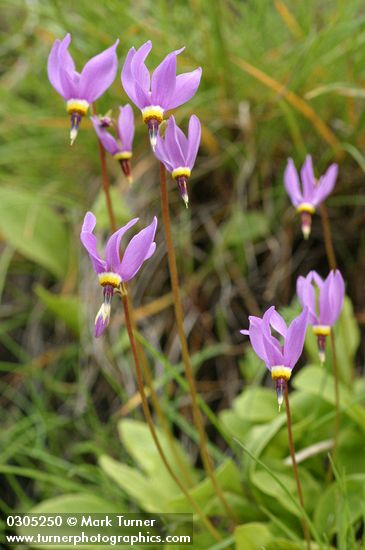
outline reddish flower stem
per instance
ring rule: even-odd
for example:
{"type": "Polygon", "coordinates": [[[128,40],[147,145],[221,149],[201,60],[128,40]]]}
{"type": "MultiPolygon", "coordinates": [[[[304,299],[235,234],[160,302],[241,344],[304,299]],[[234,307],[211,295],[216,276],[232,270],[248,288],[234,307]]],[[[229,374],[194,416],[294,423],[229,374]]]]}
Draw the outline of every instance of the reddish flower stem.
{"type": "Polygon", "coordinates": [[[216,529],[200,507],[193,498],[172,469],[163,450],[157,435],[148,403],[144,387],[142,372],[137,351],[136,343],[132,326],[130,314],[128,297],[126,287],[122,283],[122,291],[121,296],[124,309],[126,325],[130,342],[133,357],[136,370],[137,382],[142,402],[143,411],[153,439],[161,459],[172,478],[190,503],[192,507],[199,516],[213,537],[218,541],[223,540],[220,534],[216,529]]]}
{"type": "MultiPolygon", "coordinates": [[[[287,420],[288,437],[290,453],[291,456],[294,475],[296,482],[298,495],[300,504],[303,509],[305,509],[302,488],[300,480],[298,468],[295,455],[295,450],[293,437],[292,430],[292,425],[291,416],[288,393],[288,387],[286,383],[284,397],[285,395],[285,404],[287,420]]],[[[306,520],[303,516],[301,519],[304,534],[307,544],[308,550],[311,550],[311,545],[310,536],[306,520]]]]}
{"type": "Polygon", "coordinates": [[[227,501],[217,481],[207,449],[207,444],[205,431],[197,400],[197,394],[184,327],[177,268],[176,259],[171,229],[165,166],[160,162],[160,183],[162,207],[162,212],[170,275],[171,285],[174,298],[174,303],[175,315],[185,373],[190,390],[194,423],[197,429],[199,437],[199,448],[204,468],[213,485],[214,489],[228,516],[235,522],[237,521],[234,513],[227,501]]]}

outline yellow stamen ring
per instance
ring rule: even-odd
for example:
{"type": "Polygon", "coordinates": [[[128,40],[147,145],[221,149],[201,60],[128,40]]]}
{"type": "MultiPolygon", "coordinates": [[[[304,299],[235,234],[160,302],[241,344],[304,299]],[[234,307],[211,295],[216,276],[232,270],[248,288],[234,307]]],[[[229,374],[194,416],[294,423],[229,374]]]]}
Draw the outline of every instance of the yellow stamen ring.
{"type": "Polygon", "coordinates": [[[142,114],[143,120],[146,124],[147,123],[151,120],[155,120],[159,123],[161,123],[163,119],[164,111],[160,106],[148,106],[143,109],[142,110],[142,114]]]}
{"type": "Polygon", "coordinates": [[[284,379],[285,381],[289,380],[291,376],[292,370],[291,368],[284,366],[281,365],[277,366],[273,366],[271,369],[271,373],[273,381],[274,380],[280,379],[284,379]]]}
{"type": "Polygon", "coordinates": [[[298,213],[305,213],[314,214],[315,212],[315,207],[310,203],[305,203],[305,202],[298,205],[297,210],[298,213]]]}
{"type": "Polygon", "coordinates": [[[70,99],[69,101],[68,99],[66,106],[68,114],[78,113],[81,116],[85,116],[87,113],[89,107],[89,103],[85,100],[75,99],[70,99]]]}
{"type": "Polygon", "coordinates": [[[118,288],[120,285],[122,281],[121,277],[117,274],[112,272],[103,272],[98,275],[100,285],[104,287],[107,286],[111,286],[114,288],[118,288]]]}
{"type": "Polygon", "coordinates": [[[191,174],[191,172],[190,168],[186,167],[177,167],[179,168],[174,169],[171,175],[173,179],[177,179],[181,177],[189,178],[191,174]]]}
{"type": "Polygon", "coordinates": [[[312,327],[312,328],[314,335],[319,336],[329,336],[331,332],[331,327],[326,325],[316,325],[312,327]]]}
{"type": "Polygon", "coordinates": [[[113,157],[117,160],[127,160],[131,158],[132,156],[132,152],[126,151],[116,153],[113,157]]]}

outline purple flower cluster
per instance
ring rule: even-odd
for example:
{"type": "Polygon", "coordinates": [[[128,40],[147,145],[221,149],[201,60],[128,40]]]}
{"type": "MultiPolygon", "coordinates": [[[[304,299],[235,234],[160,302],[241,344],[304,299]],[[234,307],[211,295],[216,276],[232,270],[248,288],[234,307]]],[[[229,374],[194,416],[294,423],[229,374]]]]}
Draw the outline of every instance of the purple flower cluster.
{"type": "MultiPolygon", "coordinates": [[[[131,100],[142,113],[142,117],[148,128],[151,145],[154,152],[158,141],[159,145],[155,155],[165,166],[177,183],[186,206],[188,205],[187,181],[194,165],[200,142],[200,123],[196,115],[190,118],[188,139],[176,124],[173,116],[168,121],[165,140],[159,134],[159,128],[167,111],[177,108],[191,99],[195,94],[199,86],[202,72],[201,68],[182,74],[176,75],[177,56],[185,49],[174,50],[167,55],[151,74],[144,63],[152,48],[152,41],[148,41],[137,49],[131,48],[126,56],[121,75],[121,79],[124,90],[131,100]]],[[[56,39],[48,59],[48,74],[50,82],[56,90],[66,101],[67,110],[71,117],[71,145],[75,141],[81,119],[85,116],[91,103],[100,97],[112,83],[116,76],[118,60],[116,54],[117,40],[113,46],[88,61],[80,74],[75,71],[75,64],[68,50],[72,37],[68,34],[62,41],[56,39]]],[[[132,181],[130,160],[132,156],[132,146],[134,134],[134,123],[133,112],[130,106],[121,107],[117,123],[108,117],[91,116],[94,128],[103,147],[119,162],[124,173],[130,182],[132,181]],[[112,136],[107,129],[114,125],[117,137],[112,136]]]]}

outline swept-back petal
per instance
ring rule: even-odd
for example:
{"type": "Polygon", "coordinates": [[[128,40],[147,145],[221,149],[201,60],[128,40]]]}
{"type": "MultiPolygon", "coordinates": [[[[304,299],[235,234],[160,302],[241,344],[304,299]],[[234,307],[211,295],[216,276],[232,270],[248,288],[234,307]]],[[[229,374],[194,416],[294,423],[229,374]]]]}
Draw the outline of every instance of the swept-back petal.
{"type": "Polygon", "coordinates": [[[71,75],[75,72],[75,64],[68,50],[71,40],[71,35],[67,34],[62,41],[57,39],[54,43],[48,58],[47,71],[48,69],[48,77],[52,85],[61,96],[65,97],[64,91],[60,77],[60,67],[65,71],[71,75]]]}
{"type": "Polygon", "coordinates": [[[281,315],[275,310],[271,314],[269,322],[272,327],[272,328],[285,338],[287,333],[287,327],[285,322],[281,315]]]}
{"type": "Polygon", "coordinates": [[[307,155],[304,163],[301,169],[301,177],[303,189],[303,196],[304,202],[313,203],[314,196],[315,190],[315,184],[316,182],[313,169],[312,159],[311,155],[307,155]]]}
{"type": "Polygon", "coordinates": [[[133,46],[129,51],[127,55],[122,69],[121,78],[122,85],[125,91],[133,103],[134,102],[136,105],[135,83],[135,80],[132,73],[131,66],[132,60],[136,52],[135,48],[133,46]]]}
{"type": "Polygon", "coordinates": [[[165,106],[166,111],[167,110],[176,108],[190,100],[195,94],[199,86],[201,78],[202,71],[201,67],[191,72],[181,74],[176,77],[175,89],[173,94],[165,106]]]}
{"type": "Polygon", "coordinates": [[[311,281],[312,281],[311,272],[306,278],[301,276],[297,278],[296,290],[299,301],[302,307],[303,308],[307,307],[309,312],[309,322],[313,324],[318,324],[318,319],[316,311],[316,296],[315,289],[311,281]]]}
{"type": "Polygon", "coordinates": [[[155,216],[152,223],[132,238],[124,253],[119,271],[123,281],[127,281],[134,277],[141,267],[144,261],[149,258],[154,251],[153,243],[157,226],[157,219],[155,216]]]}
{"type": "Polygon", "coordinates": [[[167,153],[164,140],[158,132],[157,138],[156,145],[154,153],[157,159],[161,161],[165,166],[167,170],[171,173],[174,169],[174,168],[170,161],[168,153],[167,153]]]}
{"type": "Polygon", "coordinates": [[[165,110],[175,90],[176,78],[176,60],[177,54],[183,50],[179,50],[168,54],[155,70],[152,75],[151,88],[151,96],[152,104],[162,106],[165,110]]]}
{"type": "Polygon", "coordinates": [[[96,223],[96,218],[92,212],[87,212],[85,216],[82,228],[80,235],[80,239],[83,245],[88,253],[93,266],[94,272],[99,273],[105,271],[106,267],[106,263],[100,257],[97,250],[97,241],[95,236],[93,233],[96,223]]]}
{"type": "Polygon", "coordinates": [[[338,271],[331,271],[323,284],[320,295],[320,323],[326,325],[332,326],[336,321],[341,311],[344,298],[344,281],[340,272],[338,271]]]}
{"type": "Polygon", "coordinates": [[[135,129],[134,122],[134,118],[133,111],[131,105],[127,104],[123,107],[120,107],[120,113],[118,119],[118,134],[120,139],[122,143],[122,151],[132,151],[132,147],[135,129]]]}
{"type": "Polygon", "coordinates": [[[167,127],[165,133],[165,149],[170,161],[171,165],[175,168],[185,165],[185,160],[180,144],[178,140],[176,129],[176,124],[175,120],[172,115],[167,122],[167,127]]]}
{"type": "Polygon", "coordinates": [[[151,99],[149,93],[143,89],[137,81],[136,80],[134,84],[135,102],[136,106],[140,108],[141,110],[150,105],[151,105],[151,99]]]}
{"type": "Polygon", "coordinates": [[[188,132],[188,149],[186,157],[186,163],[188,167],[192,170],[195,163],[196,158],[200,144],[201,134],[201,125],[199,120],[196,115],[192,115],[190,118],[188,132]]]}
{"type": "Polygon", "coordinates": [[[267,358],[267,366],[270,368],[274,366],[284,365],[284,361],[282,352],[278,348],[275,344],[271,335],[264,329],[263,336],[263,341],[267,358]]]}
{"type": "Polygon", "coordinates": [[[150,40],[145,43],[136,51],[131,59],[131,63],[130,66],[131,70],[131,74],[134,80],[137,81],[141,88],[146,92],[150,92],[150,74],[144,62],[150,52],[152,48],[152,43],[150,40]]]}
{"type": "Polygon", "coordinates": [[[321,177],[316,187],[314,196],[314,200],[313,205],[317,206],[326,199],[333,189],[335,185],[338,173],[338,164],[332,164],[327,170],[325,174],[321,177]]]}
{"type": "Polygon", "coordinates": [[[296,364],[303,350],[304,343],[308,320],[308,310],[306,307],[299,316],[293,320],[288,329],[288,331],[284,345],[284,365],[293,368],[296,364]]]}
{"type": "Polygon", "coordinates": [[[107,271],[111,271],[119,274],[121,265],[120,254],[120,243],[123,236],[130,228],[138,222],[139,218],[134,218],[129,222],[121,228],[111,235],[107,243],[105,249],[105,254],[107,267],[107,271]]]}
{"type": "Polygon", "coordinates": [[[289,158],[287,164],[284,174],[284,185],[293,205],[298,206],[304,200],[300,191],[299,180],[298,174],[293,161],[291,158],[289,158]]]}
{"type": "Polygon", "coordinates": [[[116,52],[116,49],[119,43],[119,38],[113,45],[99,54],[89,60],[84,67],[81,73],[79,85],[79,97],[85,99],[90,103],[94,102],[97,99],[106,91],[113,82],[116,76],[118,65],[118,60],[116,52]]]}
{"type": "Polygon", "coordinates": [[[249,336],[251,345],[253,349],[259,358],[264,361],[268,367],[268,359],[263,340],[263,320],[257,317],[251,316],[249,318],[250,323],[248,332],[247,330],[241,331],[241,333],[249,336]]]}
{"type": "Polygon", "coordinates": [[[92,116],[91,119],[94,128],[98,138],[101,142],[104,148],[112,155],[116,154],[120,149],[120,147],[117,142],[115,138],[104,128],[100,124],[100,119],[96,116],[92,116]]]}

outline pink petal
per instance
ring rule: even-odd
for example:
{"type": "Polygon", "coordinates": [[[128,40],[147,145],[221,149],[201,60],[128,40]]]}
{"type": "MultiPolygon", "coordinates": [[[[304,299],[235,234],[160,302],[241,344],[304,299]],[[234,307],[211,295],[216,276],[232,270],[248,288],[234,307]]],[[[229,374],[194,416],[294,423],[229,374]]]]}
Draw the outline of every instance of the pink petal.
{"type": "Polygon", "coordinates": [[[180,167],[185,165],[185,159],[179,142],[177,136],[175,119],[172,115],[168,121],[166,130],[165,135],[165,149],[168,155],[171,165],[175,168],[180,167]]]}
{"type": "Polygon", "coordinates": [[[85,216],[80,236],[81,241],[88,253],[93,266],[94,270],[97,274],[106,271],[106,264],[100,257],[97,251],[97,241],[95,236],[93,233],[96,223],[96,218],[92,212],[88,212],[85,216]]]}
{"type": "Polygon", "coordinates": [[[134,277],[141,267],[143,263],[151,254],[151,248],[154,239],[157,226],[157,218],[155,216],[153,222],[148,226],[132,238],[125,251],[123,257],[119,271],[123,281],[127,281],[134,277]]]}
{"type": "Polygon", "coordinates": [[[313,205],[317,206],[325,200],[332,191],[335,185],[338,174],[338,164],[332,164],[327,170],[325,174],[321,177],[316,187],[315,192],[313,205]]]}
{"type": "Polygon", "coordinates": [[[105,250],[105,254],[107,267],[107,271],[111,271],[119,274],[121,264],[120,255],[120,243],[123,236],[130,228],[138,222],[139,218],[134,218],[129,222],[121,228],[114,233],[109,239],[106,245],[105,250]]]}
{"type": "Polygon", "coordinates": [[[48,58],[47,71],[48,69],[48,77],[52,85],[61,96],[65,98],[64,90],[60,78],[60,67],[70,74],[75,73],[75,64],[68,50],[69,45],[71,41],[71,35],[68,33],[62,41],[57,39],[54,43],[48,58]]]}
{"type": "Polygon", "coordinates": [[[298,206],[303,200],[300,190],[298,174],[293,161],[290,157],[288,160],[287,166],[284,173],[284,185],[293,205],[298,206]]]}
{"type": "Polygon", "coordinates": [[[118,132],[122,145],[122,151],[132,151],[132,147],[135,129],[134,124],[134,117],[132,107],[128,104],[123,107],[120,107],[120,113],[118,119],[118,132]]]}
{"type": "Polygon", "coordinates": [[[303,308],[308,308],[310,318],[309,319],[310,323],[314,324],[318,324],[318,321],[316,311],[316,293],[311,281],[312,279],[311,273],[305,278],[301,276],[297,279],[296,291],[300,303],[303,308]]]}
{"type": "Polygon", "coordinates": [[[125,60],[122,70],[121,77],[122,85],[125,91],[131,100],[136,104],[135,86],[134,83],[135,81],[131,69],[131,63],[133,58],[136,53],[135,48],[132,47],[129,51],[125,60]]]}
{"type": "Polygon", "coordinates": [[[151,41],[147,41],[137,50],[131,58],[131,66],[130,64],[131,75],[135,81],[137,81],[141,88],[146,92],[150,92],[150,74],[144,62],[146,58],[152,49],[152,45],[151,41]]]}
{"type": "Polygon", "coordinates": [[[198,151],[200,143],[201,135],[201,127],[200,122],[197,116],[192,115],[189,122],[188,137],[188,149],[186,157],[186,163],[189,168],[192,169],[195,163],[196,158],[198,151]]]}
{"type": "Polygon", "coordinates": [[[95,116],[90,117],[96,133],[98,138],[101,142],[104,148],[112,155],[113,155],[120,151],[120,147],[117,142],[115,138],[104,128],[100,124],[100,118],[95,116]]]}
{"type": "Polygon", "coordinates": [[[195,94],[199,86],[201,78],[202,71],[201,67],[191,72],[181,74],[177,76],[176,81],[174,93],[165,106],[166,110],[174,109],[190,100],[195,94]]]}
{"type": "Polygon", "coordinates": [[[158,66],[153,73],[151,85],[151,96],[152,104],[162,106],[165,110],[165,106],[168,105],[171,98],[175,90],[176,76],[176,57],[183,49],[169,53],[162,62],[158,66]]]}
{"type": "Polygon", "coordinates": [[[303,188],[303,198],[304,202],[313,203],[315,190],[315,184],[316,182],[313,169],[312,159],[310,155],[307,155],[304,163],[301,170],[301,176],[303,188]]]}
{"type": "Polygon", "coordinates": [[[119,43],[119,38],[113,45],[88,61],[81,72],[79,87],[79,97],[85,99],[90,103],[94,102],[97,99],[106,91],[113,82],[116,76],[118,65],[118,59],[116,53],[116,49],[119,43]]]}
{"type": "Polygon", "coordinates": [[[166,150],[164,139],[161,136],[158,132],[156,145],[154,153],[157,159],[164,164],[167,170],[171,173],[174,169],[173,165],[170,163],[169,156],[166,150]]]}
{"type": "Polygon", "coordinates": [[[284,345],[284,365],[293,369],[302,353],[303,349],[307,326],[308,318],[308,311],[306,307],[301,314],[297,318],[293,320],[288,329],[288,331],[284,345]]]}

